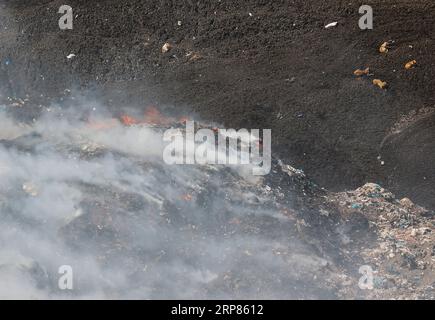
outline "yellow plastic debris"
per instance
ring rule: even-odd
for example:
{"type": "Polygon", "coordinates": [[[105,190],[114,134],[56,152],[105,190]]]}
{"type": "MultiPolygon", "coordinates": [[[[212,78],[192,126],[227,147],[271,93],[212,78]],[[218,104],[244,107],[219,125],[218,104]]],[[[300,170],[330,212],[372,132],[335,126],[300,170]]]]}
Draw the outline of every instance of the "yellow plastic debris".
{"type": "Polygon", "coordinates": [[[374,79],[373,82],[373,84],[381,88],[381,89],[385,89],[387,85],[387,82],[385,82],[379,79],[374,79]]]}
{"type": "Polygon", "coordinates": [[[367,68],[363,70],[359,69],[358,69],[354,71],[354,75],[357,76],[367,75],[369,72],[369,68],[367,68]]]}
{"type": "Polygon", "coordinates": [[[385,42],[380,46],[379,51],[381,53],[387,53],[388,51],[388,42],[385,42]]]}
{"type": "Polygon", "coordinates": [[[405,64],[405,69],[410,69],[414,67],[417,62],[415,61],[417,60],[413,60],[408,62],[405,64]]]}

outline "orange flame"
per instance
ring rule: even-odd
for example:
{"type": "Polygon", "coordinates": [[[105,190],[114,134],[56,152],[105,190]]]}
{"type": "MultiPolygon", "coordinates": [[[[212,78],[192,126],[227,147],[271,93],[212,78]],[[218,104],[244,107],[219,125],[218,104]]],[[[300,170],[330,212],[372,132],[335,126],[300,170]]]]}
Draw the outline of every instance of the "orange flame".
{"type": "Polygon", "coordinates": [[[103,121],[96,121],[90,120],[87,125],[91,128],[97,130],[106,130],[115,127],[118,123],[118,121],[117,120],[112,118],[112,119],[107,120],[103,121]]]}
{"type": "MultiPolygon", "coordinates": [[[[151,106],[146,109],[143,119],[138,119],[129,115],[125,114],[120,116],[119,120],[123,125],[128,126],[138,125],[142,124],[155,125],[169,125],[172,123],[184,123],[190,120],[186,117],[182,117],[178,120],[174,118],[164,116],[155,106],[151,106]]],[[[109,129],[117,125],[117,119],[111,119],[107,121],[98,121],[100,122],[93,121],[89,121],[88,124],[91,127],[98,130],[103,129],[109,129]]]]}
{"type": "Polygon", "coordinates": [[[168,120],[164,118],[158,109],[154,106],[149,106],[145,112],[145,116],[144,121],[145,123],[154,124],[163,124],[168,122],[168,120]]]}
{"type": "Polygon", "coordinates": [[[122,123],[127,126],[130,126],[135,125],[140,123],[140,121],[130,116],[126,115],[122,115],[121,118],[122,123]]]}

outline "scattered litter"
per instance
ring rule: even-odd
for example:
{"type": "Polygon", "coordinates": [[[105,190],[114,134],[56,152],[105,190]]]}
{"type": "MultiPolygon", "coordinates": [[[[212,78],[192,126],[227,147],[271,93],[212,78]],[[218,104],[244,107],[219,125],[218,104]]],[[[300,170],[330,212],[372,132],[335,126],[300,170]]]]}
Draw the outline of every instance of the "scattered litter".
{"type": "Polygon", "coordinates": [[[161,53],[166,53],[172,49],[172,45],[169,43],[165,43],[162,47],[161,51],[163,52],[161,53]]]}
{"type": "Polygon", "coordinates": [[[330,27],[335,27],[338,23],[339,22],[334,22],[327,24],[325,27],[325,29],[332,28],[330,27]]]}
{"type": "Polygon", "coordinates": [[[356,204],[352,204],[351,207],[353,209],[359,209],[363,208],[363,205],[358,203],[354,203],[356,204]]]}
{"type": "Polygon", "coordinates": [[[414,60],[407,62],[405,65],[405,69],[409,69],[413,68],[416,64],[417,63],[416,60],[414,60]]]}
{"type": "Polygon", "coordinates": [[[185,201],[191,201],[193,198],[191,194],[185,194],[181,196],[181,199],[185,201]]]}
{"type": "Polygon", "coordinates": [[[75,57],[77,55],[73,54],[70,54],[65,58],[70,59],[71,59],[75,57]]]}
{"type": "Polygon", "coordinates": [[[186,54],[186,58],[187,57],[189,61],[196,61],[201,59],[203,57],[200,54],[192,51],[186,54]]]}
{"type": "Polygon", "coordinates": [[[389,50],[389,46],[388,42],[385,42],[380,46],[379,51],[381,53],[387,53],[389,50]]]}
{"type": "Polygon", "coordinates": [[[324,216],[329,217],[330,214],[329,211],[328,211],[324,209],[320,209],[320,211],[319,209],[320,215],[324,216]]]}
{"type": "Polygon", "coordinates": [[[367,67],[366,69],[362,70],[363,69],[358,69],[354,71],[354,75],[359,76],[368,75],[369,73],[369,68],[367,67]]]}
{"type": "Polygon", "coordinates": [[[377,86],[382,89],[385,89],[387,85],[387,82],[385,82],[379,79],[374,79],[373,82],[373,84],[377,86]]]}
{"type": "Polygon", "coordinates": [[[409,209],[410,208],[414,207],[414,203],[408,198],[404,198],[400,200],[400,204],[405,207],[409,209]]]}
{"type": "Polygon", "coordinates": [[[9,105],[12,107],[21,107],[25,105],[25,101],[24,101],[21,99],[17,98],[14,102],[9,105]]]}
{"type": "Polygon", "coordinates": [[[25,182],[22,187],[23,191],[30,195],[30,196],[35,197],[39,194],[38,193],[36,186],[34,185],[30,182],[25,182]]]}

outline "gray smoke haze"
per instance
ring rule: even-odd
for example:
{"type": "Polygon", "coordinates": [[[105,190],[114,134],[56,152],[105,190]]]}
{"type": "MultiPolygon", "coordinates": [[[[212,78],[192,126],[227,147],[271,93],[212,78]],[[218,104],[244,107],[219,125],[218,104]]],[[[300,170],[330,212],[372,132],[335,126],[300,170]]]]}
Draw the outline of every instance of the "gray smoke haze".
{"type": "Polygon", "coordinates": [[[162,162],[162,131],[144,126],[125,127],[102,111],[84,121],[82,112],[54,109],[31,124],[21,124],[0,112],[0,284],[0,298],[38,299],[67,298],[119,299],[124,298],[142,299],[163,298],[297,298],[302,288],[306,295],[321,295],[315,284],[314,275],[323,271],[328,262],[314,254],[296,238],[292,223],[278,211],[276,199],[261,178],[245,178],[241,171],[221,166],[169,166],[162,162]],[[62,291],[58,288],[59,268],[62,264],[73,267],[74,289],[62,291]]]}

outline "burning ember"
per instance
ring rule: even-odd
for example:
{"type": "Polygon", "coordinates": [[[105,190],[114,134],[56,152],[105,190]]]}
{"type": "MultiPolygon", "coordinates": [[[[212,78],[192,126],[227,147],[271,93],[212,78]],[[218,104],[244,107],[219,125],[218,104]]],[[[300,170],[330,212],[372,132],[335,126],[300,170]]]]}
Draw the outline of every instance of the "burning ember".
{"type": "Polygon", "coordinates": [[[121,116],[121,123],[127,126],[138,125],[155,125],[168,126],[175,123],[184,123],[189,120],[187,117],[182,117],[178,120],[172,117],[166,116],[161,113],[156,106],[151,106],[146,109],[143,119],[139,119],[125,114],[121,116]]]}
{"type": "Polygon", "coordinates": [[[122,123],[127,126],[136,125],[140,123],[140,121],[130,116],[126,115],[122,115],[121,118],[122,123]]]}

